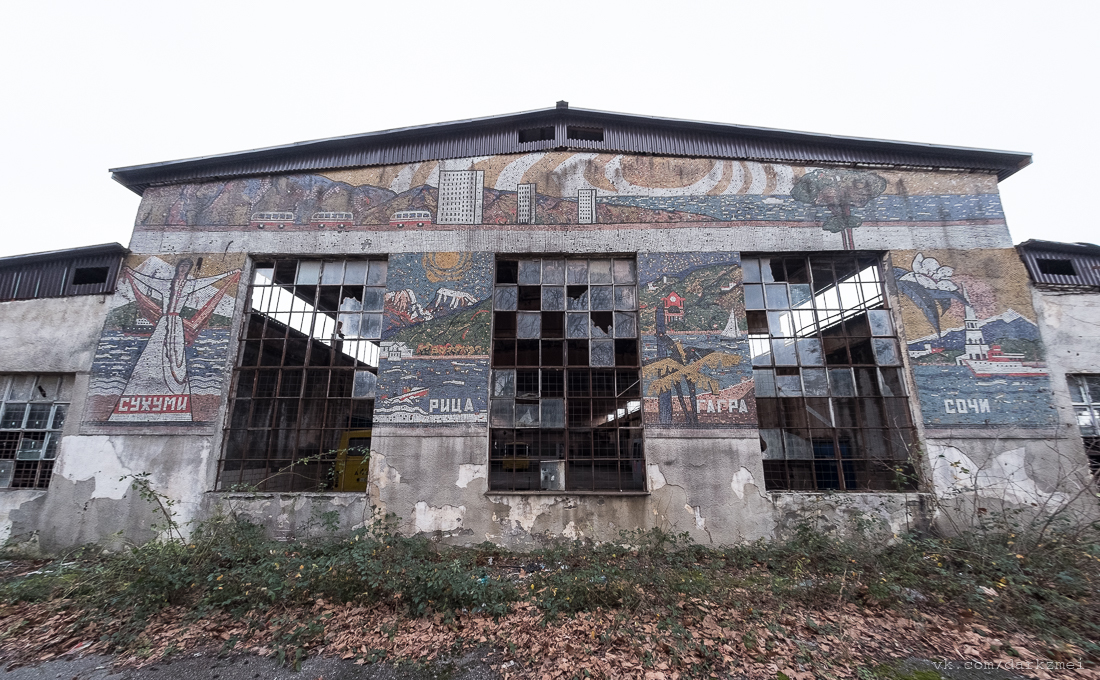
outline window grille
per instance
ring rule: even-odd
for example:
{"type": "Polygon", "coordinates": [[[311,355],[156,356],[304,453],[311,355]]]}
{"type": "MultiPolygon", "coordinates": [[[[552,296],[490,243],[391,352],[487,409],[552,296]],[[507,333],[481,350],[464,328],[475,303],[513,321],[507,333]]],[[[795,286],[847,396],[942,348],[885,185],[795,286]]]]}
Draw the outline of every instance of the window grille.
{"type": "Polygon", "coordinates": [[[911,490],[916,484],[912,460],[915,436],[902,369],[902,357],[886,296],[879,261],[875,256],[769,256],[743,259],[745,300],[767,490],[911,490]]]}
{"type": "Polygon", "coordinates": [[[71,398],[72,377],[60,375],[0,374],[0,488],[47,488],[61,442],[62,431],[71,398]]]}
{"type": "Polygon", "coordinates": [[[218,483],[219,490],[241,488],[274,491],[334,490],[363,491],[371,434],[387,269],[386,260],[279,260],[257,264],[250,291],[251,310],[244,320],[218,483]]]}
{"type": "Polygon", "coordinates": [[[528,259],[501,258],[497,261],[494,306],[490,422],[490,489],[513,491],[643,491],[645,487],[637,309],[636,264],[634,257],[580,258],[549,257],[528,259]]]}
{"type": "Polygon", "coordinates": [[[1100,474],[1100,374],[1072,374],[1067,376],[1071,397],[1080,431],[1083,439],[1091,470],[1094,475],[1100,474]]]}

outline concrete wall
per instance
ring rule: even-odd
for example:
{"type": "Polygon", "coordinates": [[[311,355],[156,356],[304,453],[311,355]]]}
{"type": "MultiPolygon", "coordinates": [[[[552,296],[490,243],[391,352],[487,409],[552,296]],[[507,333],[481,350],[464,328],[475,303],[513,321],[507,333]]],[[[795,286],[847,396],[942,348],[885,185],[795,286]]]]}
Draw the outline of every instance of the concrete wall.
{"type": "MultiPolygon", "coordinates": [[[[73,398],[63,434],[70,436],[78,432],[88,384],[88,375],[108,308],[108,294],[0,302],[0,373],[52,373],[74,375],[73,398]]],[[[39,528],[49,523],[49,518],[42,512],[48,491],[35,489],[0,489],[0,540],[32,550],[37,550],[39,528]]],[[[63,438],[59,460],[66,448],[63,438]]]]}
{"type": "MultiPolygon", "coordinates": [[[[622,530],[657,528],[688,532],[699,542],[719,544],[788,535],[804,521],[832,531],[872,524],[887,535],[928,525],[940,504],[929,494],[806,494],[765,492],[749,362],[732,363],[713,376],[721,391],[736,390],[747,408],[691,423],[683,413],[646,412],[646,492],[638,494],[506,493],[487,491],[487,381],[473,381],[455,396],[424,366],[440,351],[488,371],[488,322],[472,313],[488,304],[493,258],[502,253],[637,254],[640,296],[667,292],[660,287],[704,269],[723,285],[691,291],[702,312],[688,331],[707,336],[728,355],[745,355],[740,253],[877,251],[891,254],[890,300],[908,351],[904,358],[921,445],[912,452],[924,479],[921,489],[954,506],[939,511],[942,526],[973,520],[978,510],[958,504],[971,485],[979,508],[988,498],[1016,505],[1055,503],[1073,494],[1066,477],[1076,468],[1067,414],[1054,402],[1022,266],[1014,257],[993,174],[954,172],[826,169],[759,162],[555,152],[465,159],[149,188],[143,198],[118,293],[107,301],[75,351],[89,397],[64,444],[50,492],[25,493],[6,511],[12,534],[34,532],[49,550],[87,541],[111,542],[148,540],[156,513],[118,478],[147,471],[153,488],[177,500],[178,520],[184,523],[224,512],[247,516],[280,537],[309,535],[334,517],[342,531],[367,525],[376,512],[395,513],[402,529],[468,545],[487,540],[520,548],[563,538],[615,539],[622,530]],[[421,300],[445,288],[468,294],[471,312],[437,341],[417,341],[432,319],[404,321],[387,307],[382,371],[415,367],[430,389],[412,420],[402,420],[385,402],[401,385],[380,380],[368,494],[242,494],[213,491],[238,334],[245,313],[251,256],[326,257],[387,256],[391,298],[410,290],[421,300]],[[1031,375],[985,379],[955,359],[969,308],[992,343],[1022,353],[1031,375]],[[475,205],[447,205],[448,224],[413,226],[390,221],[398,210],[440,210],[440,176],[484,183],[475,205]],[[180,306],[210,311],[200,327],[174,328],[141,299],[164,300],[178,279],[180,306]],[[164,336],[188,338],[187,377],[172,385],[152,368],[173,359],[164,336]],[[429,400],[460,397],[463,409],[438,418],[429,400]],[[152,400],[185,387],[189,400],[152,400]],[[335,223],[312,220],[321,210],[342,215],[335,223]],[[987,472],[970,480],[957,477],[961,469],[987,472]],[[524,210],[534,223],[519,225],[520,199],[524,210]],[[831,191],[851,184],[859,193],[831,191]],[[535,187],[521,198],[519,184],[535,187]]],[[[48,354],[49,342],[26,340],[48,354]]],[[[643,335],[657,334],[642,317],[643,335]]],[[[29,311],[21,326],[41,318],[29,311]]]]}

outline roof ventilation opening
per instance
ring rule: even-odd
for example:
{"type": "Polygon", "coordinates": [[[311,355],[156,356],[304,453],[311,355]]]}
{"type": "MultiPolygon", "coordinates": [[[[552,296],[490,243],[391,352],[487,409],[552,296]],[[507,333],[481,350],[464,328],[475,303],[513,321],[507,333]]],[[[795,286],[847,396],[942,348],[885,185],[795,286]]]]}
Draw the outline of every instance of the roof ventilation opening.
{"type": "Polygon", "coordinates": [[[107,282],[109,271],[109,267],[82,267],[77,269],[76,267],[71,285],[82,285],[103,284],[107,282]]]}
{"type": "Polygon", "coordinates": [[[553,140],[555,137],[555,131],[554,127],[539,127],[535,128],[522,129],[518,131],[518,139],[519,143],[527,143],[531,142],[553,140]]]}
{"type": "Polygon", "coordinates": [[[604,130],[601,128],[585,127],[567,126],[567,138],[573,140],[602,142],[604,139],[604,130]]]}
{"type": "Polygon", "coordinates": [[[1064,276],[1077,276],[1072,261],[1067,259],[1037,259],[1036,261],[1039,270],[1042,274],[1064,276]]]}

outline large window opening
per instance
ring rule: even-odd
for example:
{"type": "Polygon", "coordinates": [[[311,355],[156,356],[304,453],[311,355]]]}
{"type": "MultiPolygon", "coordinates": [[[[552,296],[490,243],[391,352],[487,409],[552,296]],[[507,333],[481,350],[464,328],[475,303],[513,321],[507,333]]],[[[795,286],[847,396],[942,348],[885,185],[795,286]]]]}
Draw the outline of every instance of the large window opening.
{"type": "Polygon", "coordinates": [[[633,257],[588,259],[551,257],[526,259],[502,258],[497,261],[493,319],[489,489],[497,491],[643,491],[645,486],[637,308],[636,265],[633,257]]]}
{"type": "Polygon", "coordinates": [[[257,263],[250,291],[251,310],[244,321],[217,489],[251,489],[271,491],[297,491],[316,490],[361,491],[366,489],[366,468],[369,457],[387,267],[385,260],[277,260],[257,263]]]}
{"type": "Polygon", "coordinates": [[[913,490],[916,485],[913,463],[915,436],[902,369],[902,358],[887,299],[878,256],[768,256],[743,259],[745,299],[767,490],[913,490]]]}
{"type": "Polygon", "coordinates": [[[1100,374],[1079,374],[1067,376],[1071,397],[1092,475],[1100,475],[1100,374]]]}
{"type": "Polygon", "coordinates": [[[62,431],[71,399],[73,376],[21,374],[0,374],[0,488],[47,488],[61,442],[62,431]]]}

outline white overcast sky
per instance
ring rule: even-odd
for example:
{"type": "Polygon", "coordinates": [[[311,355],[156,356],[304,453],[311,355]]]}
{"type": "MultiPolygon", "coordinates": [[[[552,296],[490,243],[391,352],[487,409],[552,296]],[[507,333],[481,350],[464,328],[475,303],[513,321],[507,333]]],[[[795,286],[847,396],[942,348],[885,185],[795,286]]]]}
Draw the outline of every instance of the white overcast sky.
{"type": "Polygon", "coordinates": [[[1032,152],[1035,163],[1000,185],[1013,240],[1100,241],[1087,209],[1091,168],[1100,151],[1096,113],[1098,3],[1014,1],[826,2],[575,2],[339,2],[311,1],[45,2],[7,3],[0,37],[3,153],[1,256],[116,241],[127,244],[140,198],[109,178],[108,168],[206,155],[362,132],[549,107],[562,98],[576,107],[856,136],[1032,152]]]}

